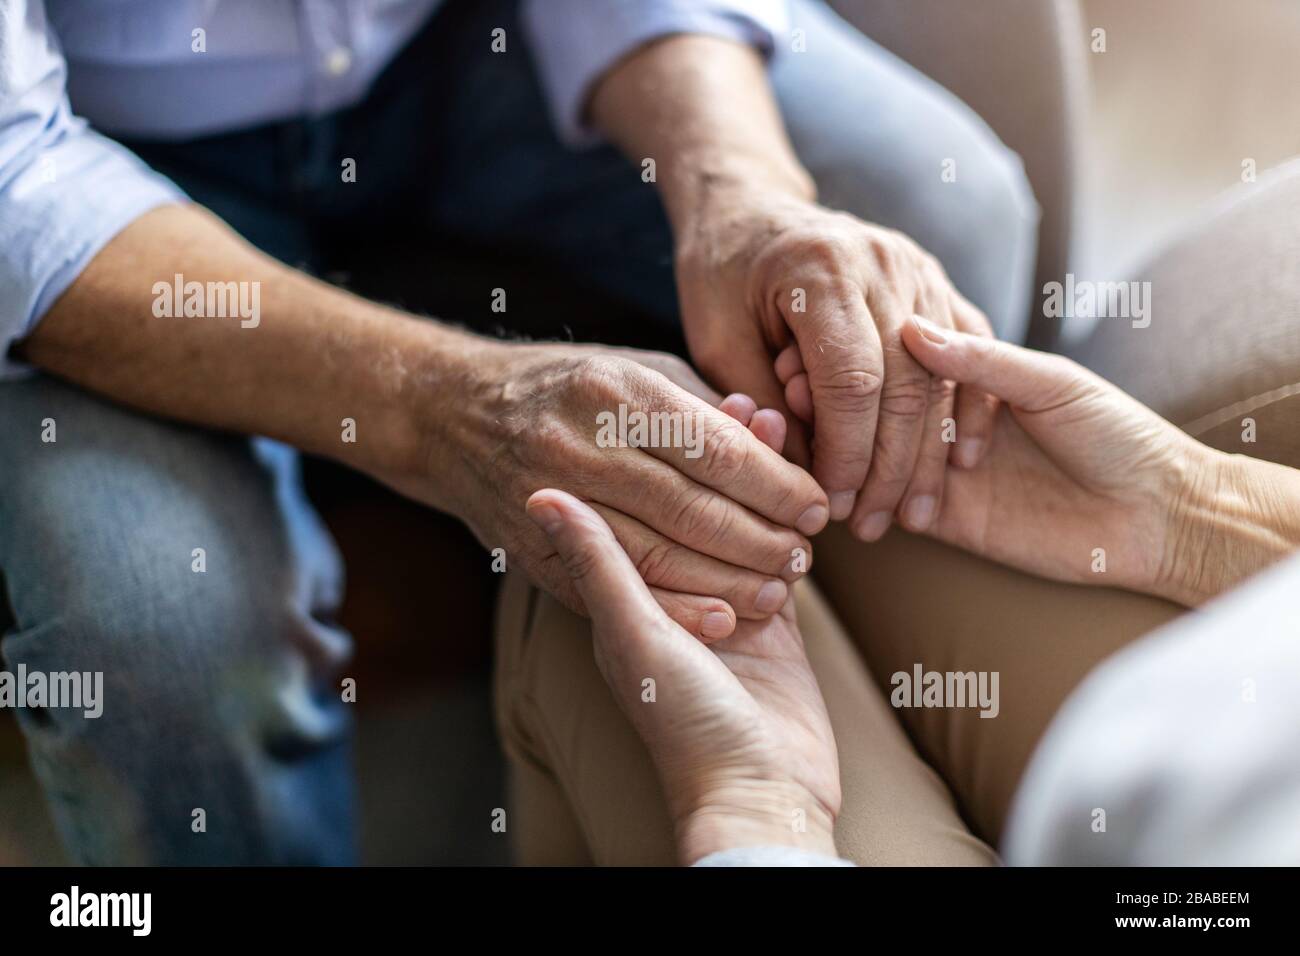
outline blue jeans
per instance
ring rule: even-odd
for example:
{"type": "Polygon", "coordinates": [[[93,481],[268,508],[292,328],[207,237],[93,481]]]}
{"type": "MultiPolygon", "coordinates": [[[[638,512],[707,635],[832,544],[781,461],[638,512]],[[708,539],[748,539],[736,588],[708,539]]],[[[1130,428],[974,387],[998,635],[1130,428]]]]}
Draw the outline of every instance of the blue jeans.
{"type": "MultiPolygon", "coordinates": [[[[136,414],[50,377],[36,376],[0,386],[0,560],[14,625],[0,644],[7,669],[103,671],[105,683],[103,717],[56,709],[18,711],[35,768],[72,857],[90,863],[345,863],[355,856],[348,713],[337,684],[351,641],[331,620],[341,598],[342,566],[333,544],[301,488],[296,452],[264,439],[237,438],[136,414]],[[39,440],[44,418],[57,422],[57,443],[39,440]],[[206,572],[192,571],[194,548],[206,551],[206,572]],[[206,832],[193,832],[197,809],[205,811],[206,832]]],[[[337,114],[178,144],[129,144],[268,254],[309,269],[327,271],[338,247],[419,229],[438,239],[536,254],[670,330],[679,328],[668,226],[656,195],[627,160],[606,146],[574,154],[555,141],[527,55],[497,55],[466,39],[499,26],[522,38],[509,0],[452,1],[380,78],[363,104],[337,114]],[[357,182],[341,183],[340,162],[356,159],[357,182]]],[[[854,31],[815,0],[793,0],[794,22],[806,31],[808,53],[779,52],[770,72],[788,130],[825,203],[906,232],[939,257],[960,289],[989,314],[1002,334],[1018,338],[1029,303],[1037,211],[1019,160],[958,100],[854,31]],[[958,182],[942,183],[939,169],[946,158],[958,160],[958,182]]]]}

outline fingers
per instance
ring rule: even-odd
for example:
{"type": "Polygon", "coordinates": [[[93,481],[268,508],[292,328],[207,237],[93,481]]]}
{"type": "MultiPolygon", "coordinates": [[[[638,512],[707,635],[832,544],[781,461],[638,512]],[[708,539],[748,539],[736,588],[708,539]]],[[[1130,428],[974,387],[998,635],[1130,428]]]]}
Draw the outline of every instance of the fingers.
{"type": "Polygon", "coordinates": [[[862,487],[872,461],[872,452],[886,371],[881,361],[881,340],[860,291],[851,286],[838,293],[828,289],[809,297],[809,313],[792,325],[807,376],[815,417],[815,438],[813,454],[813,475],[828,492],[832,520],[842,520],[851,513],[858,489],[862,487]]]}
{"type": "MultiPolygon", "coordinates": [[[[951,456],[953,463],[962,468],[973,468],[979,463],[990,444],[999,403],[997,397],[973,385],[958,388],[956,403],[957,440],[951,456]]],[[[958,330],[992,339],[994,335],[990,324],[982,312],[954,290],[951,295],[953,323],[958,330]]]]}
{"type": "Polygon", "coordinates": [[[706,644],[725,639],[733,633],[736,625],[736,619],[730,607],[718,599],[701,595],[682,593],[651,587],[649,591],[667,615],[685,630],[706,644]]]}
{"type": "Polygon", "coordinates": [[[673,592],[711,595],[733,608],[733,614],[748,619],[758,620],[768,617],[782,607],[788,592],[785,582],[778,577],[760,574],[701,553],[664,536],[634,518],[601,504],[590,504],[592,508],[611,530],[641,578],[649,585],[673,592]]]}
{"type": "MultiPolygon", "coordinates": [[[[641,447],[650,457],[666,462],[693,483],[711,489],[767,521],[811,536],[824,528],[828,517],[827,497],[813,477],[758,439],[742,424],[715,408],[676,391],[656,395],[644,406],[678,414],[683,433],[690,429],[692,442],[660,442],[641,447]]],[[[701,504],[689,499],[675,502],[679,508],[699,509],[701,504]]],[[[720,505],[708,505],[715,512],[725,511],[720,505]]]]}
{"type": "Polygon", "coordinates": [[[1063,358],[1009,344],[992,338],[937,327],[918,316],[904,329],[903,340],[908,349],[932,374],[981,389],[1025,411],[1034,412],[1049,408],[1081,389],[1092,386],[1092,378],[1087,371],[1063,358]]]}
{"type": "MultiPolygon", "coordinates": [[[[919,365],[917,367],[928,379],[928,399],[914,467],[896,511],[905,527],[915,532],[922,532],[928,529],[938,515],[941,504],[951,445],[944,441],[946,429],[955,427],[954,411],[956,388],[951,381],[931,375],[919,365]]],[[[955,323],[949,307],[949,285],[946,278],[936,267],[929,284],[923,287],[917,306],[918,313],[928,316],[935,324],[950,327],[955,323]]]]}
{"type": "Polygon", "coordinates": [[[950,445],[943,441],[945,427],[951,423],[955,387],[951,381],[935,377],[930,378],[931,393],[916,466],[898,511],[902,523],[908,530],[919,533],[928,530],[934,522],[941,509],[950,445]]]}
{"type": "Polygon", "coordinates": [[[757,409],[756,404],[749,396],[737,393],[728,396],[719,403],[719,409],[729,414],[742,424],[746,425],[758,439],[779,453],[786,437],[786,421],[784,416],[775,409],[757,409]]]}
{"type": "MultiPolygon", "coordinates": [[[[791,569],[791,556],[796,550],[812,548],[806,536],[763,518],[728,497],[681,473],[670,465],[648,455],[634,455],[620,465],[618,482],[603,484],[598,499],[610,507],[632,517],[667,538],[691,550],[739,567],[793,582],[799,575],[791,569]]],[[[755,438],[765,454],[772,453],[755,438]]]]}
{"type": "Polygon", "coordinates": [[[897,332],[884,345],[885,381],[881,396],[875,447],[866,483],[858,496],[851,520],[851,528],[865,540],[877,540],[888,527],[917,467],[931,394],[932,376],[912,358],[903,345],[897,332]]]}
{"type": "MultiPolygon", "coordinates": [[[[755,339],[738,345],[736,354],[729,356],[727,382],[739,391],[727,398],[731,400],[743,399],[747,404],[748,414],[742,415],[729,408],[722,409],[745,425],[749,425],[749,417],[760,405],[773,409],[784,418],[791,412],[786,406],[783,395],[783,384],[770,368],[770,358],[761,340],[755,339]]],[[[800,467],[809,466],[806,439],[797,430],[786,432],[791,447],[780,446],[773,449],[779,454],[783,454],[800,467]]]]}
{"type": "Polygon", "coordinates": [[[526,512],[546,535],[562,560],[573,584],[597,628],[634,635],[657,622],[666,623],[665,615],[607,525],[592,509],[567,493],[551,489],[534,492],[526,504],[526,512]]]}
{"type": "Polygon", "coordinates": [[[787,426],[785,417],[773,409],[761,409],[756,412],[749,423],[750,430],[762,442],[779,453],[784,445],[787,435],[787,426]]]}
{"type": "Polygon", "coordinates": [[[811,424],[814,418],[811,390],[807,373],[804,368],[797,344],[790,344],[778,356],[774,367],[779,380],[784,384],[786,401],[792,413],[802,421],[811,424]]]}
{"type": "Polygon", "coordinates": [[[746,396],[756,403],[756,407],[766,407],[776,409],[784,414],[787,410],[784,403],[782,384],[772,370],[770,356],[764,343],[758,336],[750,336],[735,342],[728,363],[731,374],[726,377],[728,385],[736,392],[746,396]]]}
{"type": "Polygon", "coordinates": [[[742,425],[748,427],[752,417],[757,410],[757,405],[751,397],[738,393],[733,393],[722,400],[718,406],[719,410],[729,415],[742,425]]]}

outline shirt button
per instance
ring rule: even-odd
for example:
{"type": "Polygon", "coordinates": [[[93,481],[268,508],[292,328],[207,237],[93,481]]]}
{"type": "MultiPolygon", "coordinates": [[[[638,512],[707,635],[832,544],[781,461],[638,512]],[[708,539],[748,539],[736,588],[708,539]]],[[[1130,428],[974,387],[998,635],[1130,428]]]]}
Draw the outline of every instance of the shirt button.
{"type": "Polygon", "coordinates": [[[328,72],[334,76],[341,76],[351,69],[353,61],[352,53],[344,47],[339,47],[332,50],[326,57],[325,66],[328,72]]]}

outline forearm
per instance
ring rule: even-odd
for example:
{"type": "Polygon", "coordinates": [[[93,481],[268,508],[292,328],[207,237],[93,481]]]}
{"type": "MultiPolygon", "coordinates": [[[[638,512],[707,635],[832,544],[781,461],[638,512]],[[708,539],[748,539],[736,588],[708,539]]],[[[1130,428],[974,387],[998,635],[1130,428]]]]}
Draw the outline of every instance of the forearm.
{"type": "Polygon", "coordinates": [[[792,150],[772,95],[761,57],[749,47],[719,38],[682,34],[661,39],[638,50],[609,71],[593,90],[589,108],[592,123],[638,165],[647,157],[655,161],[657,182],[673,227],[679,232],[689,221],[691,213],[707,206],[715,194],[733,189],[773,188],[812,200],[816,188],[792,150]]]}
{"type": "Polygon", "coordinates": [[[1187,497],[1188,504],[1176,516],[1175,566],[1162,575],[1169,584],[1161,589],[1165,595],[1193,607],[1227,590],[1280,559],[1300,549],[1300,470],[1245,456],[1212,452],[1209,466],[1199,470],[1198,489],[1187,497]]]}
{"type": "Polygon", "coordinates": [[[282,265],[248,245],[221,222],[197,206],[166,206],[141,217],[113,239],[96,257],[16,350],[24,361],[122,403],[161,416],[241,433],[266,435],[364,469],[400,475],[416,468],[426,436],[411,409],[439,405],[439,393],[453,394],[458,358],[473,338],[357,298],[282,265]],[[159,317],[154,310],[154,282],[172,283],[178,273],[185,281],[258,283],[260,321],[248,328],[239,317],[159,317]],[[355,420],[355,441],[344,441],[343,419],[355,420]]]}

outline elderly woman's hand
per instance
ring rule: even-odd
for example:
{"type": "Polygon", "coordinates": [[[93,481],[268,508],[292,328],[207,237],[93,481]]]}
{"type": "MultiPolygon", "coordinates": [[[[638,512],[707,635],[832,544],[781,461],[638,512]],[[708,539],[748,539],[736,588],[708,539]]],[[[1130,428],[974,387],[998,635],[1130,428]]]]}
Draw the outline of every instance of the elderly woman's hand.
{"type": "Polygon", "coordinates": [[[712,852],[744,846],[791,846],[834,856],[832,826],[841,802],[836,749],[825,707],[794,620],[792,602],[766,621],[739,621],[732,637],[706,646],[664,614],[605,522],[595,511],[567,493],[546,489],[531,496],[527,511],[559,553],[592,619],[596,660],[617,701],[645,743],[659,772],[675,828],[680,860],[688,865],[712,852]]]}
{"type": "Polygon", "coordinates": [[[1124,587],[1194,606],[1294,548],[1300,523],[1300,490],[1294,469],[1216,451],[1200,443],[1111,384],[1068,359],[946,329],[914,317],[904,331],[903,341],[916,360],[934,375],[987,391],[1004,401],[988,452],[976,467],[948,472],[942,511],[928,528],[913,528],[992,559],[1059,580],[1124,587]]]}

